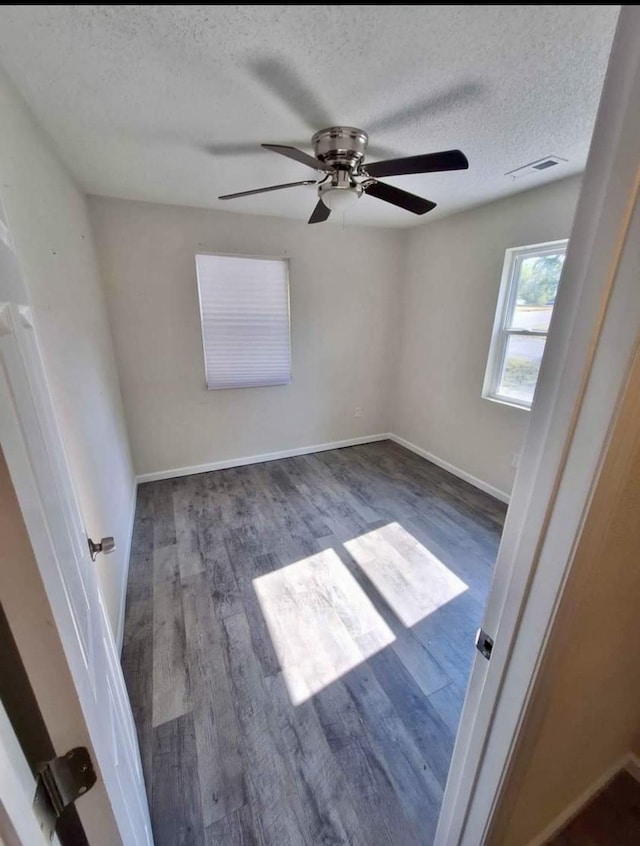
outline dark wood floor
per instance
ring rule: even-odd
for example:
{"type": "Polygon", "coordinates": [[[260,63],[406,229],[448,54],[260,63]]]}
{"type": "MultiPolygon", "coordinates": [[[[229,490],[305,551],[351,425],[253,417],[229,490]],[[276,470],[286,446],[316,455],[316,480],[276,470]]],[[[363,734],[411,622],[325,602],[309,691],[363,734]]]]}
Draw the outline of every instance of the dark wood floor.
{"type": "Polygon", "coordinates": [[[435,830],[462,701],[506,508],[485,494],[389,441],[356,447],[142,485],[139,490],[127,600],[123,665],[137,724],[157,846],[338,846],[429,846],[435,830]]]}
{"type": "Polygon", "coordinates": [[[623,771],[617,775],[607,787],[601,792],[555,837],[549,842],[548,846],[638,846],[640,842],[640,783],[627,772],[623,771]]]}

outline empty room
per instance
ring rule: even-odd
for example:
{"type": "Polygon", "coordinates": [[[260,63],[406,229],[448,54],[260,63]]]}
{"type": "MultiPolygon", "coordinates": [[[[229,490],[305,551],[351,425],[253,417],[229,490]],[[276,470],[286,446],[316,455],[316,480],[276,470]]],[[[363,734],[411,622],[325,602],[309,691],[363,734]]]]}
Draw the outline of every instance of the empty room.
{"type": "Polygon", "coordinates": [[[626,846],[640,841],[640,677],[631,645],[637,642],[637,501],[640,303],[632,281],[637,278],[640,22],[637,6],[387,6],[5,5],[0,10],[0,475],[3,662],[0,835],[7,846],[41,846],[54,836],[62,846],[531,846],[554,843],[626,846]]]}

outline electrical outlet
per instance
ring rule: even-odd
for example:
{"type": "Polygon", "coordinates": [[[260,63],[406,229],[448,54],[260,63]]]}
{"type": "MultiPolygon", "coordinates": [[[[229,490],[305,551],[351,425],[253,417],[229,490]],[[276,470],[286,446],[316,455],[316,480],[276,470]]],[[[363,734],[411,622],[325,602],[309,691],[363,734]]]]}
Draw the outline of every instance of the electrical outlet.
{"type": "Polygon", "coordinates": [[[360,406],[356,406],[354,410],[354,418],[360,418],[362,414],[362,410],[360,406]]]}
{"type": "Polygon", "coordinates": [[[515,452],[512,454],[511,465],[514,469],[518,467],[521,455],[521,452],[515,452]]]}

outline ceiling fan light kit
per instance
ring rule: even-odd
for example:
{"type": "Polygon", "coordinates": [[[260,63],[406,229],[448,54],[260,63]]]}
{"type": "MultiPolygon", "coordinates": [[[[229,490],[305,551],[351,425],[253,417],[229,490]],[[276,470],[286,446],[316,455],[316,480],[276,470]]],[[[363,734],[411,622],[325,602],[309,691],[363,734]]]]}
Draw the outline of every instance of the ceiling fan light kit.
{"type": "Polygon", "coordinates": [[[351,207],[365,193],[421,216],[434,208],[437,204],[380,181],[376,177],[468,169],[468,161],[460,150],[452,150],[365,164],[368,136],[366,132],[355,127],[335,126],[316,132],[312,138],[314,157],[292,146],[262,144],[264,148],[304,164],[320,172],[322,176],[319,181],[306,180],[220,196],[219,199],[229,199],[301,185],[316,184],[319,200],[308,222],[313,223],[325,221],[333,211],[342,212],[351,207]]]}
{"type": "Polygon", "coordinates": [[[355,182],[347,170],[339,170],[334,174],[327,178],[318,185],[318,197],[330,211],[343,212],[354,205],[364,191],[361,184],[355,182]]]}

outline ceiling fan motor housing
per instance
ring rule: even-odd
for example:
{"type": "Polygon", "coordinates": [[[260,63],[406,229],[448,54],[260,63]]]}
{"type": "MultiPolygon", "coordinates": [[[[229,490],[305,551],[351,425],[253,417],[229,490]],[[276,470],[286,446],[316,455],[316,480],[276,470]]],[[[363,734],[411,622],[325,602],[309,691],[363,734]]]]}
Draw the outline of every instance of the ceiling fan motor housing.
{"type": "Polygon", "coordinates": [[[355,171],[363,161],[368,143],[368,136],[366,132],[358,128],[341,126],[337,126],[321,130],[314,134],[312,141],[316,158],[331,165],[337,169],[345,169],[351,171],[355,171]]]}

